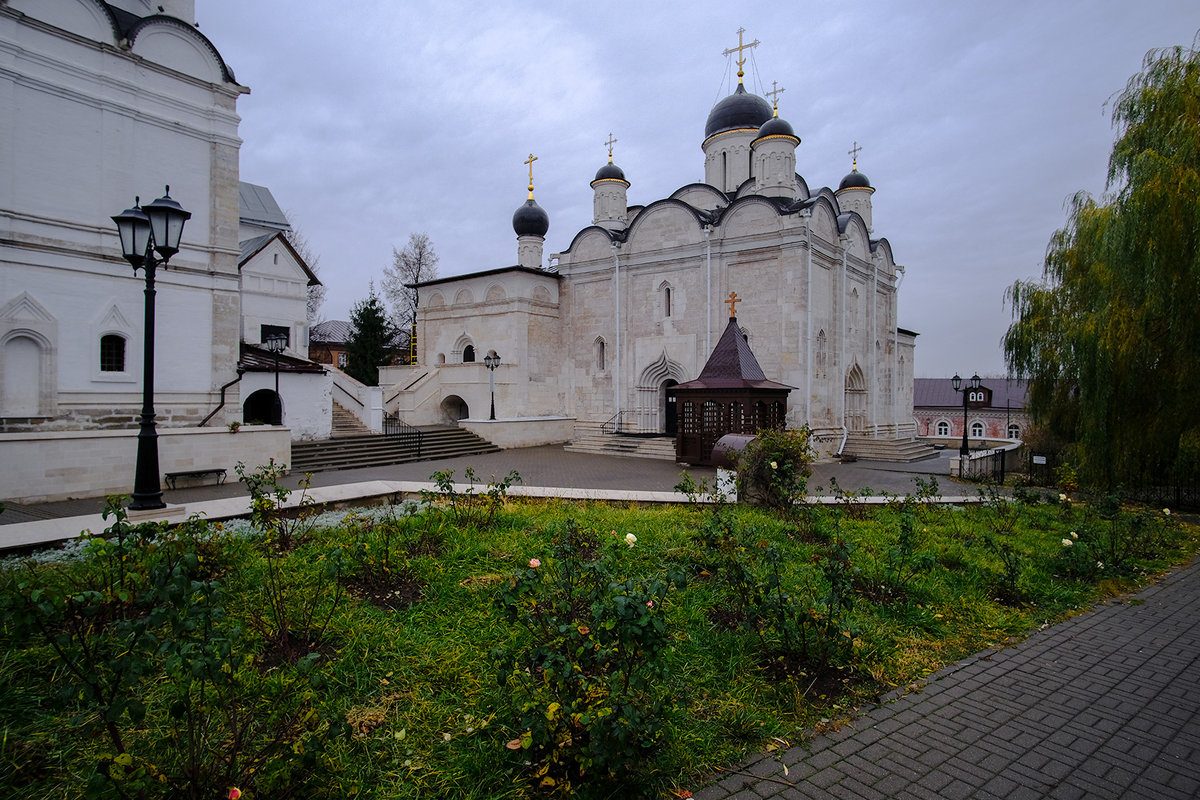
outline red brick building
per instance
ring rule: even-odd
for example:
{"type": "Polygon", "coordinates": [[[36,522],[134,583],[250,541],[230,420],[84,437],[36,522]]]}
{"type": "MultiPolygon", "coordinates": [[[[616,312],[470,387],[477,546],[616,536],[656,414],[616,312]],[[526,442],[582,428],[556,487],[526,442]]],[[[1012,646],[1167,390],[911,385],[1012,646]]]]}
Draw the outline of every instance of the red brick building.
{"type": "Polygon", "coordinates": [[[1027,407],[1027,386],[1025,381],[1000,378],[983,378],[978,389],[970,389],[968,378],[963,380],[962,391],[955,391],[950,377],[942,378],[914,378],[913,414],[918,436],[936,439],[961,439],[963,434],[963,391],[968,392],[967,424],[969,440],[1021,439],[1030,426],[1030,419],[1027,407]]]}

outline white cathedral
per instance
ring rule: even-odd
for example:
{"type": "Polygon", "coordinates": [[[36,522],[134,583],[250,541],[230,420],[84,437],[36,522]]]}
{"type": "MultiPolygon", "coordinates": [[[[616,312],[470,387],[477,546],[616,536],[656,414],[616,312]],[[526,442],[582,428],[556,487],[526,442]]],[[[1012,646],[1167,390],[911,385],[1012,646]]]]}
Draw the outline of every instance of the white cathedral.
{"type": "Polygon", "coordinates": [[[824,453],[903,458],[913,444],[912,395],[915,334],[897,326],[897,299],[904,268],[896,265],[888,239],[873,235],[872,186],[856,163],[836,189],[812,190],[795,169],[798,136],[770,102],[744,89],[740,57],[738,89],[713,107],[703,128],[704,183],[691,183],[648,205],[628,204],[629,179],[613,161],[610,135],[608,162],[594,175],[594,223],[578,232],[563,251],[542,257],[550,216],[534,201],[531,154],[529,198],[514,214],[518,265],[419,283],[418,365],[382,369],[380,382],[392,385],[390,407],[412,425],[455,421],[504,446],[579,439],[598,429],[610,434],[674,435],[676,420],[672,387],[697,377],[725,328],[732,293],[739,298],[736,318],[767,378],[792,387],[786,417],[788,427],[810,426],[824,453]],[[484,354],[499,355],[501,364],[488,370],[484,354]],[[496,420],[491,418],[493,384],[496,420]]]}

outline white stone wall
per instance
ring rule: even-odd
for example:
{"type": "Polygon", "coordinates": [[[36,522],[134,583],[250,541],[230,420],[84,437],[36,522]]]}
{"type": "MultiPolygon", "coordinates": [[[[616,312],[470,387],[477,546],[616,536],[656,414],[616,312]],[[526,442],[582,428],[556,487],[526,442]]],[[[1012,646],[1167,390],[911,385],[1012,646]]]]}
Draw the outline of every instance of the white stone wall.
{"type": "MultiPolygon", "coordinates": [[[[143,282],[121,257],[113,216],[133,204],[136,194],[149,203],[171,184],[171,196],[194,214],[185,227],[182,249],[157,276],[156,405],[161,425],[195,424],[217,405],[218,387],[233,378],[238,348],[239,314],[237,275],[238,151],[236,99],[245,89],[224,79],[220,61],[197,33],[185,24],[161,22],[143,28],[128,52],[116,46],[110,22],[99,5],[88,0],[12,0],[0,7],[0,50],[7,54],[0,80],[0,106],[21,112],[0,114],[0,228],[10,243],[0,251],[0,310],[0,371],[0,405],[0,426],[5,430],[100,427],[127,424],[140,408],[143,282]],[[126,337],[125,369],[115,374],[99,374],[99,335],[116,332],[126,337]],[[38,386],[37,415],[26,414],[27,399],[12,387],[21,383],[38,386]]],[[[171,10],[191,17],[191,2],[171,2],[171,10]]],[[[132,1],[135,13],[156,13],[132,1]]]]}
{"type": "MultiPolygon", "coordinates": [[[[299,440],[326,439],[330,437],[332,426],[332,401],[333,379],[330,374],[280,372],[279,377],[279,391],[283,411],[282,424],[291,431],[292,439],[299,440]]],[[[253,392],[263,389],[275,391],[275,372],[247,372],[240,383],[240,398],[243,403],[253,392]]],[[[243,416],[239,413],[237,419],[244,421],[243,416]]]]}
{"type": "MultiPolygon", "coordinates": [[[[0,473],[0,499],[31,503],[131,493],[136,464],[137,430],[117,431],[71,431],[30,434],[0,434],[0,462],[6,466],[0,473]]],[[[240,461],[251,467],[268,464],[271,459],[284,465],[290,462],[290,433],[287,428],[271,426],[244,426],[235,434],[224,428],[159,429],[159,456],[161,473],[219,467],[227,469],[229,480],[237,480],[233,467],[240,461]]],[[[164,484],[165,500],[171,502],[170,492],[164,484]]]]}

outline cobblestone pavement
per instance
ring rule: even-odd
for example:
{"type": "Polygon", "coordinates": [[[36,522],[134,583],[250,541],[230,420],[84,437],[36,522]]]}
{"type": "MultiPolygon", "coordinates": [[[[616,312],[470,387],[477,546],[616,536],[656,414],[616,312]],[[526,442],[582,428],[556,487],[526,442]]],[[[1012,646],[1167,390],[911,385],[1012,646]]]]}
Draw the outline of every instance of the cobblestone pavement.
{"type": "Polygon", "coordinates": [[[1038,633],[1019,645],[975,655],[928,677],[919,690],[891,698],[841,730],[781,752],[757,757],[734,773],[694,793],[696,800],[783,798],[831,798],[865,800],[1077,798],[1143,798],[1191,800],[1200,796],[1200,573],[1200,559],[1133,597],[1114,601],[1038,633]]]}

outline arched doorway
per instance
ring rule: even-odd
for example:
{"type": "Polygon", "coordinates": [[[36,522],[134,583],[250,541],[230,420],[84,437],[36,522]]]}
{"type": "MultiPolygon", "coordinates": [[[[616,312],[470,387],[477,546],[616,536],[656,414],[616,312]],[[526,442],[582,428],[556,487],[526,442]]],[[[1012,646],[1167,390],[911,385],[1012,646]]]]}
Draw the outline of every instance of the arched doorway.
{"type": "Polygon", "coordinates": [[[243,405],[243,422],[247,424],[262,424],[281,425],[283,416],[281,398],[271,389],[260,389],[250,394],[243,405]]]}
{"type": "Polygon", "coordinates": [[[8,339],[3,346],[3,370],[2,379],[3,393],[0,407],[6,417],[29,417],[38,416],[40,411],[43,357],[41,345],[31,337],[18,335],[8,339]]]}
{"type": "Polygon", "coordinates": [[[845,426],[852,432],[864,432],[867,427],[867,391],[864,376],[859,366],[855,363],[847,373],[844,392],[845,426]]]}
{"type": "Polygon", "coordinates": [[[678,421],[677,396],[673,389],[679,383],[673,379],[668,379],[661,384],[662,403],[664,411],[664,426],[663,431],[665,435],[674,437],[677,432],[678,421]]]}
{"type": "Polygon", "coordinates": [[[469,417],[469,408],[467,403],[460,397],[456,395],[449,395],[441,402],[440,407],[443,423],[451,425],[457,425],[460,419],[464,419],[469,417]]]}

